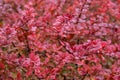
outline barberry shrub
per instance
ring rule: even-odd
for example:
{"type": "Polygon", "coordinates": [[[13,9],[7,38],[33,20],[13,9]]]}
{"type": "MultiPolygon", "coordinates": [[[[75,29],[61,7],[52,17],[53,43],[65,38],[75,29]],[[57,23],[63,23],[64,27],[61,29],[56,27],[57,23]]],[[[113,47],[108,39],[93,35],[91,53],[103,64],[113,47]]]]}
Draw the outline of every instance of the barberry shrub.
{"type": "Polygon", "coordinates": [[[119,80],[120,78],[120,4],[120,0],[0,0],[0,80],[119,80]]]}

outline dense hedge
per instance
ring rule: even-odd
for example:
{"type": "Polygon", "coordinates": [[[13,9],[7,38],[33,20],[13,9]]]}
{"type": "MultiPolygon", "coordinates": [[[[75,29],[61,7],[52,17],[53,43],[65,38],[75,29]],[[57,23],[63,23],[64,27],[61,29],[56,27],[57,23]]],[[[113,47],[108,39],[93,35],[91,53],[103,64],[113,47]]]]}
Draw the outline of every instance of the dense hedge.
{"type": "Polygon", "coordinates": [[[119,80],[120,78],[120,4],[120,0],[0,0],[0,80],[119,80]]]}

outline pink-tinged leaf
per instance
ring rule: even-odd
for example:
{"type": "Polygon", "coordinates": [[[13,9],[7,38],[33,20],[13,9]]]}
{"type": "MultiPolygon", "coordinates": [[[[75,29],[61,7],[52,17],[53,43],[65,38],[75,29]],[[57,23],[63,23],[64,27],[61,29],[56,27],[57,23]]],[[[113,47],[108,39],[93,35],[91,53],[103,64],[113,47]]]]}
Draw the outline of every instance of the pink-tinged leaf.
{"type": "Polygon", "coordinates": [[[1,61],[0,63],[0,69],[4,69],[5,67],[5,66],[1,61]]]}
{"type": "Polygon", "coordinates": [[[31,67],[30,66],[27,72],[26,71],[26,76],[31,76],[33,71],[33,68],[31,67]]]}
{"type": "Polygon", "coordinates": [[[30,66],[31,62],[32,61],[28,58],[24,59],[24,60],[22,64],[22,66],[26,67],[27,68],[30,66]]]}
{"type": "Polygon", "coordinates": [[[17,80],[22,80],[21,73],[19,71],[17,74],[17,80]]]}

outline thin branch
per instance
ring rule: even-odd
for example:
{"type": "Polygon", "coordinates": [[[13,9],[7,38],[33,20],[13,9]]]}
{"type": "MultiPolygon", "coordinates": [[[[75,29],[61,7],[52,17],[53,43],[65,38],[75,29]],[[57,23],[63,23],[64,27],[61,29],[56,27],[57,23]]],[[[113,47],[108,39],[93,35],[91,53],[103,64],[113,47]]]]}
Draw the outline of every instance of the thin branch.
{"type": "Polygon", "coordinates": [[[85,4],[86,6],[87,0],[85,0],[85,2],[83,4],[81,10],[80,8],[80,13],[77,18],[77,20],[75,24],[78,24],[79,22],[79,18],[81,17],[85,4]]]}

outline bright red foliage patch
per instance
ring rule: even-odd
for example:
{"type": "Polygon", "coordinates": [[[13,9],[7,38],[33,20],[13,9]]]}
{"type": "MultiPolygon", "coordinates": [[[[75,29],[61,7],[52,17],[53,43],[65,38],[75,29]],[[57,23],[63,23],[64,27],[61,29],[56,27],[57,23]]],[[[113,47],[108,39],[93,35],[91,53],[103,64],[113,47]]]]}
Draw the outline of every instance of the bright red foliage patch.
{"type": "Polygon", "coordinates": [[[0,0],[0,80],[119,80],[120,78],[120,4],[120,0],[0,0]]]}

